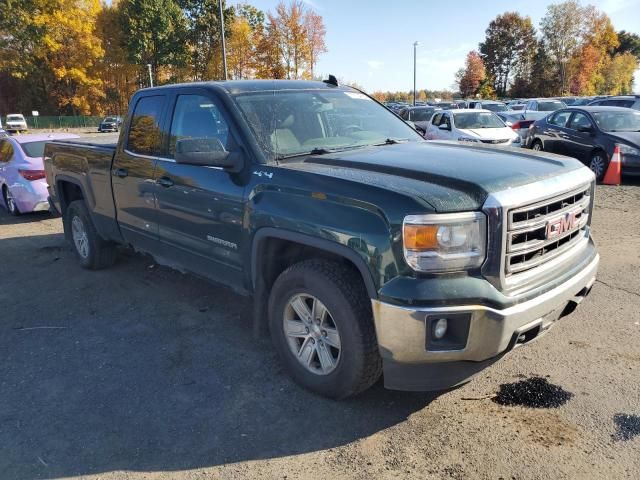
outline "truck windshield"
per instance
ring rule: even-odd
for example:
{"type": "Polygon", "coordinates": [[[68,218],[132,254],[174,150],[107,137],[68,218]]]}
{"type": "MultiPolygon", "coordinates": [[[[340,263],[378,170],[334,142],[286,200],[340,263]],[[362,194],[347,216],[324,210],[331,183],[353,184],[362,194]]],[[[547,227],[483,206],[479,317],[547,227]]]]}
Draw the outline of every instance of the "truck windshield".
{"type": "Polygon", "coordinates": [[[355,91],[337,89],[335,90],[287,90],[238,94],[235,99],[247,122],[254,133],[266,157],[271,160],[324,151],[334,151],[385,143],[389,141],[418,141],[422,138],[410,127],[386,109],[365,95],[355,91]]]}
{"type": "Polygon", "coordinates": [[[565,108],[566,106],[563,102],[557,101],[539,101],[538,104],[538,111],[550,111],[548,112],[559,110],[557,109],[565,108]]]}
{"type": "Polygon", "coordinates": [[[7,121],[23,121],[24,119],[22,115],[8,115],[7,117],[7,121]]]}

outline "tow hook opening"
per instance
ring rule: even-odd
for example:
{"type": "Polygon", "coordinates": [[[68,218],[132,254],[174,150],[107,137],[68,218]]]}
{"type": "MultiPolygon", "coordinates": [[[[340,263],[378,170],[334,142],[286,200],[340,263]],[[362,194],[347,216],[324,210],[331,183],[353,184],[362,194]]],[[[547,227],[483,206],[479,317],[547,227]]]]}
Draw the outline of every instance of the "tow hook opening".
{"type": "Polygon", "coordinates": [[[541,325],[538,325],[524,332],[516,333],[515,345],[519,345],[527,343],[537,337],[541,330],[541,325]]]}

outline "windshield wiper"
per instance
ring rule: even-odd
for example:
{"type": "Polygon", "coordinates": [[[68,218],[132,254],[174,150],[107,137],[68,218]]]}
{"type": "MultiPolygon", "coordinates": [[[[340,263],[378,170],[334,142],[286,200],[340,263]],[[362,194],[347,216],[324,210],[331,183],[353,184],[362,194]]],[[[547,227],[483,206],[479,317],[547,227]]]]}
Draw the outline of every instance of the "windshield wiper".
{"type": "Polygon", "coordinates": [[[287,155],[281,155],[276,157],[277,160],[292,158],[301,156],[316,155],[321,155],[338,152],[339,151],[335,149],[321,148],[313,148],[312,150],[305,152],[296,153],[287,155]]]}
{"type": "Polygon", "coordinates": [[[396,144],[405,143],[409,141],[408,139],[387,138],[383,143],[377,144],[374,146],[391,145],[396,144]]]}

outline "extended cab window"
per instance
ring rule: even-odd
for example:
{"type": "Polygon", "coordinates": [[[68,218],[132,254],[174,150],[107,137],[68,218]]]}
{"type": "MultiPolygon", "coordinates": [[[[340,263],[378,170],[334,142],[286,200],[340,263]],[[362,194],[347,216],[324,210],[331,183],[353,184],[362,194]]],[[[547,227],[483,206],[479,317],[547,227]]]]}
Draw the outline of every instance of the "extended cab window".
{"type": "Polygon", "coordinates": [[[13,148],[10,142],[8,141],[1,141],[0,144],[0,163],[6,163],[10,161],[13,155],[13,148]]]}
{"type": "Polygon", "coordinates": [[[128,150],[133,153],[145,155],[159,155],[161,147],[162,133],[160,125],[162,112],[166,101],[166,96],[150,96],[141,98],[137,103],[134,110],[128,135],[127,146],[128,150]]]}
{"type": "Polygon", "coordinates": [[[229,129],[227,123],[216,104],[210,98],[200,95],[178,95],[171,125],[169,149],[169,157],[174,158],[177,141],[188,139],[200,139],[204,141],[218,141],[226,150],[230,150],[229,145],[229,129]]]}

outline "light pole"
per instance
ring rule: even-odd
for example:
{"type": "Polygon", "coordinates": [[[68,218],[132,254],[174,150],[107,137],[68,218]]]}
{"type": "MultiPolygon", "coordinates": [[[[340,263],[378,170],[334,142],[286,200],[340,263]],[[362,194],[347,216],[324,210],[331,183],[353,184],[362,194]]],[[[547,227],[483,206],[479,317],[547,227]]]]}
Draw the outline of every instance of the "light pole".
{"type": "Polygon", "coordinates": [[[413,106],[417,105],[416,104],[416,57],[417,47],[419,44],[418,40],[417,42],[416,40],[413,45],[414,49],[414,57],[413,88],[413,106]]]}
{"type": "Polygon", "coordinates": [[[224,80],[228,80],[227,67],[226,50],[225,39],[224,16],[222,0],[219,0],[219,11],[221,26],[221,32],[222,52],[223,58],[224,76],[224,80]]]}
{"type": "Polygon", "coordinates": [[[147,64],[148,72],[149,73],[150,87],[151,87],[155,86],[153,84],[152,70],[152,66],[151,64],[147,64]]]}

